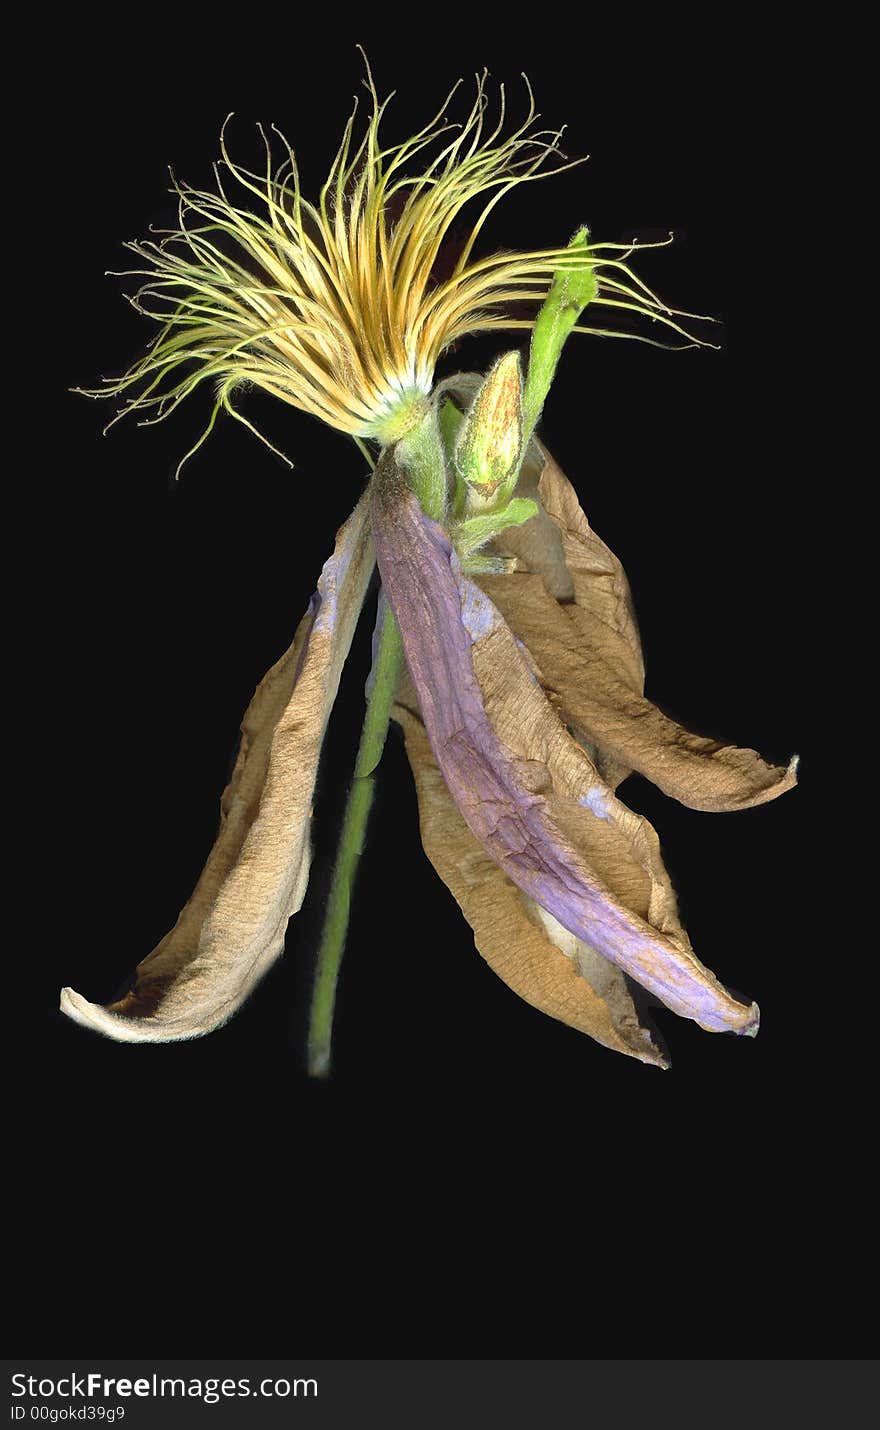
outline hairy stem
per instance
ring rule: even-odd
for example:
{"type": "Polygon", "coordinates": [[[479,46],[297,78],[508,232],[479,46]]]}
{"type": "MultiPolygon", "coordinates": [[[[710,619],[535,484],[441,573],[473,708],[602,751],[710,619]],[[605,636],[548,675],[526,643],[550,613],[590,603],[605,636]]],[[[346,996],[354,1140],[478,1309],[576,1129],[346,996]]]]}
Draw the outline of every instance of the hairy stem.
{"type": "Polygon", "coordinates": [[[396,459],[406,473],[409,486],[418,498],[424,512],[435,520],[442,521],[446,511],[447,501],[447,479],[445,458],[440,428],[436,413],[432,408],[423,421],[398,443],[396,449],[396,459]]]}

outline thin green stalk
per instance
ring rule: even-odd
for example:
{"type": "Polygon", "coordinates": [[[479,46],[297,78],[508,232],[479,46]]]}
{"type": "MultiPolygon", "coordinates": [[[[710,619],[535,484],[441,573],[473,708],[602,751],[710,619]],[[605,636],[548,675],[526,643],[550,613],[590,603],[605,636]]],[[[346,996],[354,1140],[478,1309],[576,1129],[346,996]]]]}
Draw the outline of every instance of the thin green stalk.
{"type": "Polygon", "coordinates": [[[363,848],[375,787],[374,772],[382,755],[403,654],[399,629],[391,610],[386,606],[372,673],[372,683],[355,766],[354,776],[345,810],[332,886],[328,902],[313,991],[308,1039],[308,1071],[312,1077],[325,1077],[330,1071],[332,1031],[337,983],[347,934],[353,886],[363,848]]]}
{"type": "MultiPolygon", "coordinates": [[[[345,809],[336,862],[317,962],[308,1033],[308,1072],[313,1077],[326,1077],[330,1072],[332,1035],[337,983],[347,935],[353,887],[364,844],[375,787],[374,772],[382,756],[399,675],[403,662],[403,648],[397,621],[386,604],[371,674],[371,683],[352,784],[345,809]]],[[[446,502],[446,469],[435,411],[430,408],[423,421],[401,438],[396,447],[397,458],[407,473],[409,483],[427,514],[437,519],[443,518],[446,502]]]]}
{"type": "MultiPolygon", "coordinates": [[[[528,368],[523,399],[523,429],[522,452],[524,456],[550,389],[564,344],[585,306],[597,295],[597,281],[594,266],[586,262],[583,270],[559,269],[554,276],[550,289],[533,327],[528,368]]],[[[585,227],[578,230],[570,242],[569,248],[583,250],[586,259],[589,253],[589,232],[585,227]]]]}

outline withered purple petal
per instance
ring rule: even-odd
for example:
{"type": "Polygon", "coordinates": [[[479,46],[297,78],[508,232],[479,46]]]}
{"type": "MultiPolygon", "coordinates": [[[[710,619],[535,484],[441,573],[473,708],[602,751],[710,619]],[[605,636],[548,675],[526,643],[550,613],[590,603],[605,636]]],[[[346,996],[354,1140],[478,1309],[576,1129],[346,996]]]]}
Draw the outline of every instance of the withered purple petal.
{"type": "Polygon", "coordinates": [[[735,1000],[685,945],[657,930],[616,899],[582,860],[550,816],[547,800],[536,790],[534,761],[519,757],[495,734],[474,668],[473,646],[503,619],[486,596],[461,573],[446,532],[422,512],[391,452],[386,450],[377,470],[372,502],[375,544],[384,587],[400,627],[408,666],[416,690],[427,735],[447,785],[471,831],[515,884],[570,931],[613,961],[676,1012],[713,1031],[755,1032],[758,1010],[735,1000]]]}

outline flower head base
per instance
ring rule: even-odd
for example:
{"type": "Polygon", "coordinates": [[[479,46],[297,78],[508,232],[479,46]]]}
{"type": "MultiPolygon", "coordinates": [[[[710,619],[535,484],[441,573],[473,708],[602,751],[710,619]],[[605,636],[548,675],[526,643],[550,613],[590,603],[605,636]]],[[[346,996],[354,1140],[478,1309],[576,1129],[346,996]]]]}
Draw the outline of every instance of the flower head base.
{"type": "Polygon", "coordinates": [[[354,141],[355,110],[315,205],[303,198],[294,150],[282,139],[287,155],[278,167],[264,130],[265,170],[258,175],[232,162],[221,133],[221,162],[215,166],[217,193],[173,182],[179,201],[179,226],[157,240],[127,244],[144,265],[127,272],[147,279],[131,302],[162,325],[146,354],[126,374],[87,395],[132,394],[116,417],[138,410],[147,422],[160,421],[205,380],[216,388],[209,425],[184,460],[207,438],[221,409],[256,430],[231,404],[232,392],[241,385],[255,385],[357,439],[398,440],[422,419],[437,361],[447,346],[478,330],[530,328],[533,320],[511,316],[511,305],[541,304],[554,274],[590,271],[597,277],[595,304],[646,314],[689,339],[672,314],[626,266],[631,249],[612,243],[471,258],[475,243],[491,210],[506,193],[521,184],[568,167],[558,150],[561,132],[539,131],[530,90],[527,119],[506,138],[503,86],[498,122],[489,130],[485,76],[478,78],[474,105],[463,125],[452,125],[443,116],[451,95],[426,127],[397,146],[382,148],[378,131],[388,100],[380,103],[368,69],[372,111],[360,143],[354,141]],[[450,276],[436,278],[437,256],[463,209],[473,202],[480,205],[450,276]],[[231,179],[261,208],[257,213],[232,201],[223,185],[231,179]],[[415,156],[421,156],[421,173],[410,169],[415,156]]]}

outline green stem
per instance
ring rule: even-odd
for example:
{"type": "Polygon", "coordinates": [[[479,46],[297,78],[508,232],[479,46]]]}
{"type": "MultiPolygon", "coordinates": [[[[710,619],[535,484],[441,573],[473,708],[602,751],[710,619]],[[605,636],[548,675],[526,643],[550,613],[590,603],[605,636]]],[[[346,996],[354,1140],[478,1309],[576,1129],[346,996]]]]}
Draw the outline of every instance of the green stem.
{"type": "Polygon", "coordinates": [[[570,242],[569,248],[583,250],[586,265],[581,270],[559,269],[554,276],[550,289],[533,327],[528,368],[523,399],[523,437],[521,453],[523,457],[536,427],[552,383],[563,347],[584,308],[597,295],[597,282],[593,263],[589,262],[589,232],[584,226],[577,231],[570,242]]]}
{"type": "MultiPolygon", "coordinates": [[[[330,1073],[332,1032],[338,978],[348,930],[353,887],[364,844],[374,792],[374,772],[382,756],[403,657],[402,640],[395,617],[386,604],[371,674],[371,685],[353,779],[346,806],[315,975],[308,1038],[308,1074],[324,1078],[330,1073]]],[[[426,514],[442,520],[446,503],[446,470],[438,423],[432,408],[419,423],[397,442],[395,454],[426,514]]]]}
{"type": "Polygon", "coordinates": [[[386,606],[372,673],[372,683],[355,766],[354,776],[346,805],[332,886],[327,907],[313,990],[308,1040],[308,1072],[313,1077],[326,1077],[330,1071],[332,1032],[337,983],[348,929],[352,892],[365,837],[375,786],[374,772],[382,755],[403,654],[399,629],[390,608],[386,606]]]}
{"type": "Polygon", "coordinates": [[[433,519],[442,521],[446,511],[447,499],[447,481],[444,451],[439,422],[432,408],[419,425],[410,430],[397,444],[395,455],[400,466],[405,470],[410,488],[418,498],[424,512],[433,519]]]}

